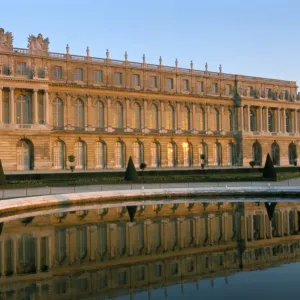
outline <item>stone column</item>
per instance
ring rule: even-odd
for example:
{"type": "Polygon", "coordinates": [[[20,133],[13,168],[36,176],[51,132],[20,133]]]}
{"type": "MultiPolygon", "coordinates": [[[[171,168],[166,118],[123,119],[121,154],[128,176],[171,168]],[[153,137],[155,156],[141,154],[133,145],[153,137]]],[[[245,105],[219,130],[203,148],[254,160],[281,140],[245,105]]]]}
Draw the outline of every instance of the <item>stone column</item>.
{"type": "Polygon", "coordinates": [[[180,104],[178,101],[176,107],[177,124],[177,129],[181,129],[181,119],[180,115],[181,113],[180,108],[180,104]]]}
{"type": "Polygon", "coordinates": [[[36,263],[36,271],[38,274],[41,270],[41,237],[37,237],[36,240],[37,251],[36,254],[37,252],[36,263]]]}
{"type": "Polygon", "coordinates": [[[244,114],[244,109],[242,108],[244,108],[242,104],[240,108],[241,110],[241,131],[244,131],[244,117],[243,112],[244,114]]]}
{"type": "Polygon", "coordinates": [[[268,107],[265,107],[265,115],[266,121],[265,119],[266,130],[264,131],[269,132],[269,126],[268,111],[268,107]]]}
{"type": "Polygon", "coordinates": [[[205,129],[206,131],[209,130],[209,124],[208,120],[210,111],[210,106],[208,105],[206,105],[205,116],[205,129]]]}
{"type": "Polygon", "coordinates": [[[44,112],[45,116],[44,117],[44,121],[45,125],[49,125],[49,94],[48,90],[45,90],[44,93],[44,99],[43,97],[44,103],[44,112]]]}
{"type": "Polygon", "coordinates": [[[124,123],[125,123],[123,127],[126,128],[128,127],[128,120],[129,104],[129,99],[126,99],[125,106],[124,117],[125,121],[124,123]]]}
{"type": "Polygon", "coordinates": [[[248,131],[251,131],[251,127],[250,112],[250,105],[248,105],[247,108],[247,127],[248,131]]]}
{"type": "Polygon", "coordinates": [[[250,239],[252,242],[254,238],[253,225],[253,215],[249,215],[250,220],[249,224],[250,222],[250,239]]]}
{"type": "Polygon", "coordinates": [[[222,105],[220,109],[220,128],[219,128],[221,132],[223,129],[223,118],[224,110],[224,106],[222,105]]]}
{"type": "Polygon", "coordinates": [[[5,240],[2,240],[1,243],[1,267],[0,271],[2,276],[4,276],[6,270],[5,269],[5,261],[6,263],[5,258],[5,240]]]}
{"type": "Polygon", "coordinates": [[[165,124],[164,111],[164,105],[162,100],[160,103],[160,113],[159,124],[159,128],[160,130],[165,128],[165,124]]]}
{"type": "Polygon", "coordinates": [[[298,123],[297,121],[298,117],[297,109],[295,109],[294,112],[294,133],[297,133],[298,129],[297,126],[298,128],[297,124],[298,126],[297,122],[298,123]]]}
{"type": "Polygon", "coordinates": [[[33,92],[33,103],[34,119],[34,124],[38,124],[38,99],[37,94],[38,90],[36,89],[34,89],[33,92]]]}
{"type": "Polygon", "coordinates": [[[11,87],[10,90],[10,108],[9,106],[10,112],[10,124],[15,124],[15,109],[14,102],[15,104],[14,97],[14,92],[15,88],[11,87]]]}
{"type": "Polygon", "coordinates": [[[15,236],[13,239],[13,256],[12,254],[13,258],[13,273],[16,274],[17,274],[17,270],[18,256],[18,236],[15,236]]]}
{"type": "Polygon", "coordinates": [[[283,109],[283,125],[284,129],[283,127],[283,132],[286,133],[286,111],[287,110],[283,109]]]}
{"type": "Polygon", "coordinates": [[[54,255],[53,256],[52,242],[52,238],[50,235],[48,238],[48,250],[49,248],[48,255],[48,267],[50,271],[52,267],[52,258],[54,255]]]}
{"type": "Polygon", "coordinates": [[[280,125],[280,108],[278,108],[277,111],[277,115],[278,129],[277,130],[279,134],[281,130],[280,125]]]}
{"type": "Polygon", "coordinates": [[[192,129],[195,130],[196,130],[197,126],[196,125],[196,107],[194,102],[192,105],[192,129]]]}
{"type": "Polygon", "coordinates": [[[259,108],[260,116],[260,132],[264,131],[263,130],[263,113],[261,105],[259,108]]]}
{"type": "Polygon", "coordinates": [[[3,113],[2,109],[3,105],[3,96],[2,98],[3,92],[3,88],[4,87],[0,86],[0,124],[3,123],[3,113]]]}

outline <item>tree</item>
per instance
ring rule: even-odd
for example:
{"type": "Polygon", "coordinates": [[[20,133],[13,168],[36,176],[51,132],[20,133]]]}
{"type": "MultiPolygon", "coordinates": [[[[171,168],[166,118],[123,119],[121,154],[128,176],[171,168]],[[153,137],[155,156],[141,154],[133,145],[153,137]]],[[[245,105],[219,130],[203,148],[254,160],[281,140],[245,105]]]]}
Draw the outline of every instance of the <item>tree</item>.
{"type": "Polygon", "coordinates": [[[140,164],[140,169],[143,171],[147,166],[147,164],[143,162],[140,164]]]}
{"type": "Polygon", "coordinates": [[[72,154],[68,156],[68,160],[71,165],[70,164],[70,168],[71,172],[73,172],[75,168],[76,167],[72,164],[75,162],[75,156],[72,154]]]}
{"type": "Polygon", "coordinates": [[[205,154],[201,154],[200,157],[202,161],[201,166],[202,169],[204,169],[205,165],[205,161],[206,157],[205,154]]]}
{"type": "Polygon", "coordinates": [[[263,171],[263,178],[268,179],[278,180],[277,179],[277,174],[274,165],[270,156],[269,153],[268,153],[265,164],[263,171]]]}
{"type": "Polygon", "coordinates": [[[137,172],[136,170],[131,156],[130,156],[128,161],[127,170],[126,168],[124,179],[129,181],[133,181],[137,179],[137,172]]]}
{"type": "Polygon", "coordinates": [[[7,184],[6,183],[4,172],[2,165],[1,159],[0,161],[0,186],[3,185],[7,184]]]}

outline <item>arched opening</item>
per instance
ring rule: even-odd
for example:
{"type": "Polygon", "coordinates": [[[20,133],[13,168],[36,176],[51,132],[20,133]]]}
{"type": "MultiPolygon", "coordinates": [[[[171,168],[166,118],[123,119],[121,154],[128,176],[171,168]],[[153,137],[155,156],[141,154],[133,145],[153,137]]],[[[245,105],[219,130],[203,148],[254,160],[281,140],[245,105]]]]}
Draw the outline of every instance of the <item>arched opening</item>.
{"type": "Polygon", "coordinates": [[[218,142],[214,145],[215,147],[215,163],[217,166],[221,166],[222,164],[222,147],[220,143],[218,142]]]}
{"type": "Polygon", "coordinates": [[[187,142],[185,142],[182,144],[183,148],[183,165],[186,167],[191,167],[193,162],[192,155],[193,157],[193,151],[191,143],[187,142]]]}
{"type": "Polygon", "coordinates": [[[133,107],[133,108],[132,125],[134,129],[141,129],[142,126],[141,121],[141,108],[139,104],[137,103],[135,103],[133,107]]]}
{"type": "Polygon", "coordinates": [[[259,142],[255,142],[252,146],[252,158],[255,163],[260,166],[262,165],[262,150],[261,146],[259,142]]]}
{"type": "Polygon", "coordinates": [[[21,139],[17,144],[17,170],[33,170],[34,168],[34,147],[31,141],[27,139],[21,139]]]}
{"type": "Polygon", "coordinates": [[[85,125],[84,114],[84,104],[82,100],[78,99],[77,99],[74,104],[74,126],[78,129],[83,129],[85,125]]]}
{"type": "Polygon", "coordinates": [[[98,169],[106,168],[106,164],[107,150],[106,143],[102,141],[97,141],[95,145],[95,168],[100,168],[98,169]]]}
{"type": "Polygon", "coordinates": [[[228,165],[232,166],[236,165],[237,161],[236,160],[236,144],[235,144],[231,142],[228,145],[228,165]]]}
{"type": "Polygon", "coordinates": [[[75,168],[78,169],[84,169],[86,166],[86,145],[83,141],[79,141],[75,143],[75,168]]]}
{"type": "Polygon", "coordinates": [[[199,149],[199,161],[200,167],[202,163],[203,164],[206,166],[208,165],[208,147],[206,143],[204,142],[202,142],[199,149]],[[204,155],[204,159],[201,158],[202,154],[204,155]]]}
{"type": "Polygon", "coordinates": [[[64,109],[63,102],[60,98],[56,98],[53,102],[52,104],[52,108],[53,124],[54,129],[60,129],[64,128],[64,109]]]}
{"type": "Polygon", "coordinates": [[[31,98],[25,95],[19,95],[16,100],[16,123],[19,124],[32,124],[32,103],[31,98]]]}
{"type": "Polygon", "coordinates": [[[115,122],[116,128],[123,128],[124,126],[124,122],[123,109],[123,105],[119,102],[117,102],[116,105],[115,118],[115,122]]]}
{"type": "Polygon", "coordinates": [[[288,148],[289,162],[290,165],[297,165],[297,149],[295,143],[291,142],[293,143],[290,143],[288,148]]]}
{"type": "Polygon", "coordinates": [[[191,128],[190,111],[190,109],[186,106],[183,107],[182,118],[182,130],[190,130],[191,128]]]}
{"type": "Polygon", "coordinates": [[[150,124],[149,124],[151,129],[158,129],[158,109],[156,105],[154,103],[151,107],[150,114],[150,124]]]}
{"type": "Polygon", "coordinates": [[[97,101],[95,106],[96,122],[96,127],[99,128],[104,128],[104,105],[102,101],[97,101]]]}
{"type": "Polygon", "coordinates": [[[155,142],[151,143],[151,167],[159,167],[161,165],[161,161],[160,144],[158,142],[155,142]]]}
{"type": "Polygon", "coordinates": [[[53,150],[53,168],[56,169],[64,169],[65,165],[65,143],[61,141],[57,141],[54,143],[53,150]]]}
{"type": "Polygon", "coordinates": [[[280,164],[280,149],[279,145],[275,142],[271,145],[271,151],[273,164],[279,166],[280,164]]]}
{"type": "Polygon", "coordinates": [[[175,111],[173,107],[174,106],[168,105],[166,112],[166,129],[169,130],[175,130],[175,111]]]}
{"type": "Polygon", "coordinates": [[[124,168],[125,166],[125,144],[123,142],[119,141],[115,143],[115,167],[118,168],[124,168]]]}
{"type": "Polygon", "coordinates": [[[168,143],[167,149],[168,161],[168,166],[171,167],[175,167],[177,164],[177,146],[175,142],[170,142],[172,143],[168,143]]]}
{"type": "Polygon", "coordinates": [[[134,142],[133,145],[133,161],[136,168],[139,168],[140,164],[145,161],[144,160],[143,153],[144,155],[143,147],[143,143],[139,142],[134,142]]]}

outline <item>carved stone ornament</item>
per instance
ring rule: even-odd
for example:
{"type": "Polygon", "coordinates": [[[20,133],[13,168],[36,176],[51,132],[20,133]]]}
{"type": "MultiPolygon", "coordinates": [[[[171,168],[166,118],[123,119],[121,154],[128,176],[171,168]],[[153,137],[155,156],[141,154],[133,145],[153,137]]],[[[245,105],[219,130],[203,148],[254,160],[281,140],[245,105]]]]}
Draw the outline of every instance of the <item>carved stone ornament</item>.
{"type": "Polygon", "coordinates": [[[12,51],[13,47],[13,36],[11,32],[5,32],[3,28],[0,28],[0,51],[12,51]]]}
{"type": "Polygon", "coordinates": [[[28,38],[28,47],[30,51],[31,54],[48,54],[49,46],[49,40],[48,38],[44,39],[42,34],[38,34],[38,36],[30,35],[28,38]]]}

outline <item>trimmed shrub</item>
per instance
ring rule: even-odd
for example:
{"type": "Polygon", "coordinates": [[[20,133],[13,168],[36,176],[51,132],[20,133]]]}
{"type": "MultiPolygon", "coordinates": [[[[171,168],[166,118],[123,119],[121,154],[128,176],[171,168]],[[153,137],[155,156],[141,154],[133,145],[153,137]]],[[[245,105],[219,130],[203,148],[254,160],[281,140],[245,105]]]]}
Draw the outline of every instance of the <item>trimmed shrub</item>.
{"type": "Polygon", "coordinates": [[[250,161],[249,164],[252,168],[255,166],[256,166],[256,162],[254,161],[250,161]]]}
{"type": "Polygon", "coordinates": [[[143,170],[147,167],[147,164],[143,162],[140,164],[140,169],[143,170]]]}
{"type": "Polygon", "coordinates": [[[265,164],[263,171],[263,178],[268,179],[277,180],[277,174],[275,169],[271,158],[269,154],[270,153],[268,153],[265,164]]]}
{"type": "Polygon", "coordinates": [[[70,169],[72,173],[75,169],[75,166],[73,164],[75,161],[75,156],[72,154],[68,156],[68,160],[71,165],[70,164],[70,169]]]}
{"type": "Polygon", "coordinates": [[[127,170],[126,168],[124,179],[128,181],[135,181],[137,178],[137,172],[136,170],[131,156],[130,156],[128,161],[127,170]]]}
{"type": "Polygon", "coordinates": [[[7,184],[6,183],[5,174],[4,176],[4,171],[3,169],[1,159],[0,161],[0,186],[3,185],[7,184]]]}

